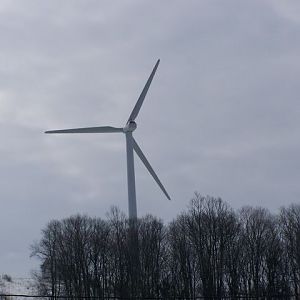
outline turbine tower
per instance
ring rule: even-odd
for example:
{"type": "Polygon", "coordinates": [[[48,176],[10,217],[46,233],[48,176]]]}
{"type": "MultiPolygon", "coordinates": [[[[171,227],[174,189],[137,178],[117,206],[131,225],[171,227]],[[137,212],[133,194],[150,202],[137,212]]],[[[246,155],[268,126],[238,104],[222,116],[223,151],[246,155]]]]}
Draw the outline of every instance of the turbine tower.
{"type": "Polygon", "coordinates": [[[134,157],[134,151],[138,156],[144,164],[147,169],[161,189],[168,199],[171,200],[170,197],[153,169],[132,135],[134,130],[138,127],[135,121],[138,115],[151,83],[159,64],[160,60],[158,60],[153,69],[133,109],[125,126],[126,127],[119,127],[119,128],[108,126],[92,127],[55,130],[46,131],[45,133],[50,134],[57,134],[80,133],[124,133],[126,138],[127,166],[128,197],[129,219],[133,220],[137,219],[136,193],[135,184],[134,157]]]}

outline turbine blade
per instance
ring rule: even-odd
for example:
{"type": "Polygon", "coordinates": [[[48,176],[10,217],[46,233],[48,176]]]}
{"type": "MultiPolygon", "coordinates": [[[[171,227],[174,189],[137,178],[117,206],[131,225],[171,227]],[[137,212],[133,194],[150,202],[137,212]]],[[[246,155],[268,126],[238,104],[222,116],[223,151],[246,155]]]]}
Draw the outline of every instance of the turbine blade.
{"type": "Polygon", "coordinates": [[[151,73],[142,91],[132,112],[128,120],[129,121],[134,121],[136,118],[139,112],[144,100],[149,88],[156,71],[159,64],[160,60],[158,60],[151,73]]]}
{"type": "Polygon", "coordinates": [[[161,189],[168,199],[171,200],[171,199],[166,190],[159,179],[155,172],[151,166],[147,159],[138,145],[134,138],[132,138],[133,143],[133,147],[136,153],[142,161],[147,169],[161,189]]]}
{"type": "Polygon", "coordinates": [[[123,128],[118,128],[107,126],[104,126],[100,127],[95,127],[79,128],[67,129],[59,130],[55,130],[45,131],[45,133],[50,134],[55,134],[74,133],[108,133],[123,132],[123,128]]]}

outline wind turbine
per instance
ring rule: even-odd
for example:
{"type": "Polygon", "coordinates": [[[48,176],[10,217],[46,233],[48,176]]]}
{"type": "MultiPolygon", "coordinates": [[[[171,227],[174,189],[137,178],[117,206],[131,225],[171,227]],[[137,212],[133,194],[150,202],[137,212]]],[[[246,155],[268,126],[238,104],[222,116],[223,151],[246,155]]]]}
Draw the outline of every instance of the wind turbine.
{"type": "Polygon", "coordinates": [[[135,151],[138,156],[144,164],[147,169],[168,199],[171,200],[170,197],[153,169],[132,135],[133,131],[135,131],[137,127],[135,120],[138,115],[151,83],[159,64],[160,60],[158,60],[153,69],[137,101],[130,115],[125,127],[119,127],[119,128],[108,126],[78,128],[58,130],[52,130],[44,132],[50,134],[57,134],[80,133],[124,133],[126,138],[127,166],[128,195],[129,219],[134,220],[137,218],[136,195],[135,182],[134,159],[134,155],[133,151],[135,151]]]}

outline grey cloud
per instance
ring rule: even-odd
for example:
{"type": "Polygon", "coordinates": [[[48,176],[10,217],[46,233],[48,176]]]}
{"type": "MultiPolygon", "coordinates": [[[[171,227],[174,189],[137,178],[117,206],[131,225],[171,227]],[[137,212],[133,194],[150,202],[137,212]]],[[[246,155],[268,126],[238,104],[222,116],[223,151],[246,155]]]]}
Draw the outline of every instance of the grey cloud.
{"type": "Polygon", "coordinates": [[[0,146],[0,179],[1,191],[0,232],[1,240],[0,259],[1,271],[15,275],[26,275],[37,263],[29,259],[29,244],[39,238],[40,229],[52,218],[61,218],[76,213],[85,213],[103,217],[111,205],[117,205],[127,213],[125,142],[123,135],[69,136],[45,136],[42,131],[49,129],[101,125],[123,126],[156,60],[161,57],[161,63],[138,119],[138,127],[135,137],[172,197],[172,203],[166,200],[141,163],[136,159],[138,210],[140,215],[151,213],[169,221],[185,208],[194,191],[222,197],[236,208],[246,205],[262,205],[274,211],[283,204],[299,201],[299,111],[299,38],[299,8],[297,3],[277,1],[192,1],[188,3],[180,1],[155,2],[151,1],[25,1],[1,1],[0,8],[0,132],[3,141],[0,146]]]}

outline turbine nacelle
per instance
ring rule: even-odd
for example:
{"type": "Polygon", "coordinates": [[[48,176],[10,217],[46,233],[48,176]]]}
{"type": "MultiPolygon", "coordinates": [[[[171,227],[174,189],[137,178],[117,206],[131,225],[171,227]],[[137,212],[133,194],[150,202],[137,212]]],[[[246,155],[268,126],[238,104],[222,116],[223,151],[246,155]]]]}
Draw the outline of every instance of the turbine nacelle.
{"type": "Polygon", "coordinates": [[[125,133],[129,132],[133,132],[137,127],[137,125],[135,121],[129,120],[126,125],[123,129],[124,134],[125,133]]]}

